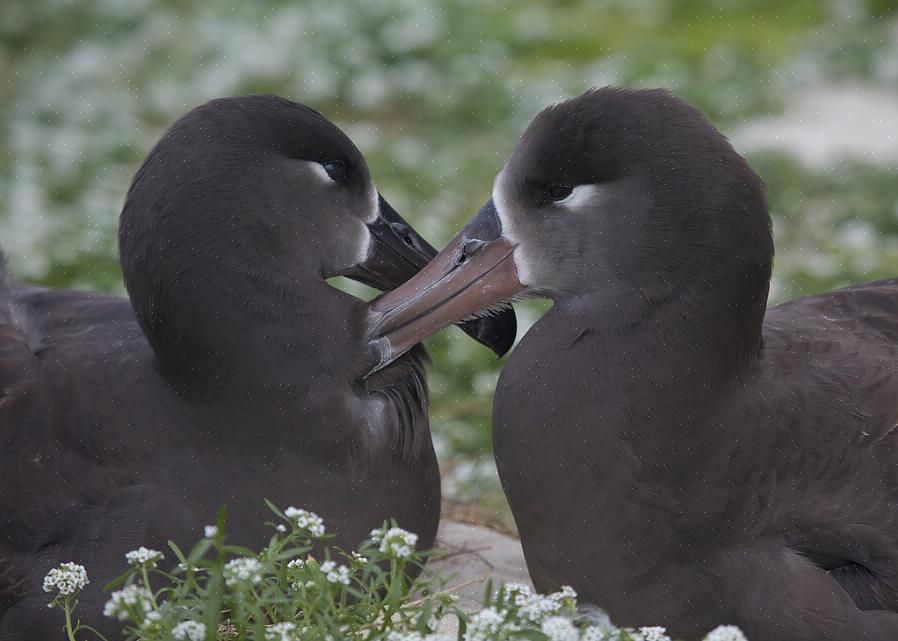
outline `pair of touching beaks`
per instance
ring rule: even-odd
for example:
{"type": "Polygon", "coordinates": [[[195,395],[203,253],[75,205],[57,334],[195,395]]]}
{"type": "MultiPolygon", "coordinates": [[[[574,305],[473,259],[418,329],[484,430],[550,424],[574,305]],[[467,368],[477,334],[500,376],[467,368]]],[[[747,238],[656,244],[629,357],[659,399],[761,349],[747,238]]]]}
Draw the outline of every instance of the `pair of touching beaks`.
{"type": "MultiPolygon", "coordinates": [[[[368,340],[377,360],[374,371],[386,366],[424,339],[450,325],[466,319],[477,318],[473,322],[488,322],[490,318],[504,330],[509,317],[515,321],[511,308],[495,309],[524,288],[518,277],[513,255],[515,246],[503,235],[501,221],[491,199],[446,247],[432,258],[420,271],[405,282],[370,303],[368,340]]],[[[510,348],[514,338],[513,330],[510,339],[502,352],[493,348],[500,356],[510,348]]]]}
{"type": "MultiPolygon", "coordinates": [[[[435,263],[445,252],[438,254],[436,249],[420,236],[386,201],[383,197],[379,195],[378,214],[375,219],[367,224],[371,237],[371,241],[367,257],[342,275],[382,291],[407,291],[404,287],[414,280],[417,274],[430,273],[435,263]]],[[[512,309],[505,309],[496,314],[475,318],[466,318],[472,314],[461,315],[437,329],[456,323],[473,338],[488,347],[499,356],[505,354],[513,344],[516,333],[516,318],[512,309]]],[[[375,364],[370,373],[382,368],[410,349],[421,339],[405,344],[388,360],[381,359],[379,338],[375,343],[375,364]]],[[[386,297],[382,297],[372,302],[372,309],[380,311],[386,297]]],[[[434,332],[422,333],[422,338],[434,332]]],[[[374,317],[380,313],[374,310],[374,317]]]]}

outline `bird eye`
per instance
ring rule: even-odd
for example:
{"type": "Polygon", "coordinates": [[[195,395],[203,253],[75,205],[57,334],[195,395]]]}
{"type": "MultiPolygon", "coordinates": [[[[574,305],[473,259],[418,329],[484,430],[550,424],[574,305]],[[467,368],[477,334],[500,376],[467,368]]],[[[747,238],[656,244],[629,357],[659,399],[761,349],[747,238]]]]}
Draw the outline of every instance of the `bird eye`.
{"type": "Polygon", "coordinates": [[[555,201],[563,200],[571,194],[574,186],[566,184],[551,184],[546,187],[546,194],[549,199],[555,201]]]}
{"type": "Polygon", "coordinates": [[[331,161],[333,162],[323,163],[322,164],[328,176],[335,182],[342,180],[346,177],[346,166],[344,162],[340,161],[331,161]]]}

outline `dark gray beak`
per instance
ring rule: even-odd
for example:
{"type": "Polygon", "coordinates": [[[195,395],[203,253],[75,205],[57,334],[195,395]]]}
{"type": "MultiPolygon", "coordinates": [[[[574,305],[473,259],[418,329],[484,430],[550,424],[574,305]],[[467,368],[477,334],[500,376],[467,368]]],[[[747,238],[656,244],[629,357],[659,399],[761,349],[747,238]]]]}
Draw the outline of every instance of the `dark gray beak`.
{"type": "MultiPolygon", "coordinates": [[[[417,274],[437,254],[437,250],[425,240],[380,196],[379,201],[379,216],[368,226],[374,240],[367,259],[346,272],[345,276],[382,291],[390,291],[401,285],[417,274]]],[[[505,354],[513,344],[516,333],[516,316],[510,309],[493,316],[457,323],[459,327],[473,338],[488,347],[499,356],[505,354]]]]}
{"type": "Polygon", "coordinates": [[[509,299],[524,288],[518,278],[514,255],[515,246],[502,234],[502,227],[493,203],[489,201],[449,244],[420,272],[402,285],[371,302],[369,335],[382,367],[401,355],[415,344],[445,327],[509,299]]]}

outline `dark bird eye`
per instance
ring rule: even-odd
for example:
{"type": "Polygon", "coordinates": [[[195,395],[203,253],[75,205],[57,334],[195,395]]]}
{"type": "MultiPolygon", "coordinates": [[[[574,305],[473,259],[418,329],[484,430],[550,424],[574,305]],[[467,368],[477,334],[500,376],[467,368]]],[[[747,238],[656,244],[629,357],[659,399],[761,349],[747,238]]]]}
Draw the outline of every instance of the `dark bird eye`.
{"type": "Polygon", "coordinates": [[[551,184],[546,189],[546,194],[550,200],[559,201],[568,197],[573,192],[573,186],[565,184],[551,184]]]}
{"type": "Polygon", "coordinates": [[[322,164],[328,176],[335,181],[340,181],[346,177],[346,165],[341,161],[335,161],[322,164]]]}

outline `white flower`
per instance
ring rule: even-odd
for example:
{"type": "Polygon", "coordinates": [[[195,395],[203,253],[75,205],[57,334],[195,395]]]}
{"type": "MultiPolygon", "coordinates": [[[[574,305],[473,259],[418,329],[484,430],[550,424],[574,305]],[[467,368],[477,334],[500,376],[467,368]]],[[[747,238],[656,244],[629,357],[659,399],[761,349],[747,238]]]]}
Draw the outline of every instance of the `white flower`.
{"type": "Polygon", "coordinates": [[[650,627],[643,627],[639,628],[639,632],[645,641],[671,641],[670,637],[666,634],[666,628],[658,626],[654,626],[650,627]]]}
{"type": "Polygon", "coordinates": [[[504,615],[499,613],[494,607],[488,607],[483,609],[471,616],[465,635],[465,641],[486,641],[490,635],[495,634],[504,621],[504,615]]]}
{"type": "Polygon", "coordinates": [[[162,614],[157,610],[152,610],[147,612],[144,618],[143,627],[147,627],[158,621],[162,619],[162,614]]]}
{"type": "Polygon", "coordinates": [[[362,555],[355,551],[354,550],[351,554],[352,561],[361,564],[368,564],[368,558],[362,555]]]}
{"type": "Polygon", "coordinates": [[[303,568],[305,565],[305,561],[301,559],[294,559],[289,561],[287,565],[288,568],[303,568]]]}
{"type": "Polygon", "coordinates": [[[296,624],[289,622],[282,622],[269,626],[265,631],[265,641],[290,641],[295,637],[291,634],[296,628],[296,624]]]}
{"type": "Polygon", "coordinates": [[[744,634],[738,627],[731,625],[721,625],[710,632],[704,637],[704,641],[748,641],[744,634]]]}
{"type": "Polygon", "coordinates": [[[326,580],[332,583],[341,583],[345,585],[350,585],[349,569],[344,565],[337,566],[333,561],[327,561],[321,565],[321,570],[326,573],[326,580]]]}
{"type": "Polygon", "coordinates": [[[525,597],[516,597],[516,605],[518,605],[518,612],[520,617],[534,623],[539,622],[550,616],[557,615],[560,609],[560,603],[551,595],[546,595],[532,594],[525,597]]]}
{"type": "Polygon", "coordinates": [[[293,520],[298,528],[307,530],[312,536],[320,537],[325,534],[325,526],[323,520],[315,513],[302,509],[297,508],[290,506],[284,512],[286,517],[293,520]]]}
{"type": "Polygon", "coordinates": [[[153,610],[153,598],[151,593],[144,587],[133,584],[129,584],[121,590],[112,592],[109,599],[104,606],[103,615],[110,618],[115,618],[121,621],[127,621],[130,617],[129,609],[139,609],[143,613],[153,610]]]}
{"type": "Polygon", "coordinates": [[[607,641],[609,638],[605,629],[599,626],[591,626],[584,629],[580,641],[607,641]]]}
{"type": "Polygon", "coordinates": [[[282,533],[288,532],[286,526],[282,524],[278,524],[275,528],[277,532],[282,533]]]}
{"type": "Polygon", "coordinates": [[[417,535],[401,528],[397,527],[387,529],[383,528],[372,530],[370,534],[372,541],[379,544],[379,550],[384,553],[388,553],[392,556],[401,558],[410,556],[418,539],[417,535]]]}
{"type": "Polygon", "coordinates": [[[206,627],[204,623],[189,620],[178,623],[171,631],[172,636],[180,641],[204,641],[206,634],[206,627]]]}
{"type": "Polygon", "coordinates": [[[226,585],[231,586],[235,585],[243,581],[248,581],[255,585],[260,584],[262,577],[262,564],[257,559],[248,557],[244,557],[231,560],[224,567],[224,572],[226,585]]]}
{"type": "Polygon", "coordinates": [[[214,525],[206,525],[204,528],[204,537],[210,539],[215,537],[218,533],[218,527],[214,525]]]}
{"type": "Polygon", "coordinates": [[[435,634],[429,634],[423,635],[419,632],[414,631],[400,632],[402,631],[390,630],[386,638],[386,641],[438,641],[443,638],[441,635],[435,634]]]}
{"type": "Polygon", "coordinates": [[[579,637],[579,631],[568,618],[559,616],[553,616],[544,620],[541,625],[541,631],[548,637],[550,641],[578,641],[579,637]]]}
{"type": "Polygon", "coordinates": [[[52,568],[44,578],[43,583],[43,592],[49,592],[56,591],[63,596],[69,596],[84,588],[89,582],[85,568],[82,565],[72,562],[61,563],[57,568],[52,568]]]}
{"type": "Polygon", "coordinates": [[[141,565],[145,565],[149,567],[154,567],[158,561],[165,557],[161,552],[141,546],[140,548],[126,553],[125,557],[129,565],[136,566],[141,565]]]}

